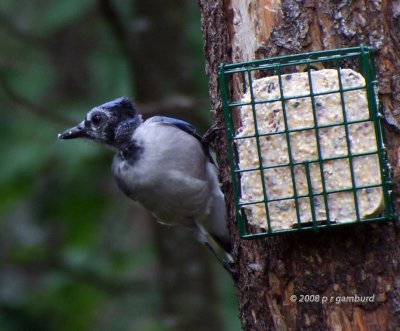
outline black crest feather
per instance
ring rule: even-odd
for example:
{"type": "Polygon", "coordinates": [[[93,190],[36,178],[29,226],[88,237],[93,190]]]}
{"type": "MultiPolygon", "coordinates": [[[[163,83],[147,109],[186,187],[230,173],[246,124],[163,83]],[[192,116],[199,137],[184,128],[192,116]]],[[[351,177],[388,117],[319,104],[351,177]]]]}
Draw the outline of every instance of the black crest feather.
{"type": "Polygon", "coordinates": [[[100,108],[115,111],[121,112],[125,112],[130,115],[134,115],[136,114],[136,110],[132,102],[129,98],[125,97],[121,97],[103,104],[97,107],[100,108]]]}

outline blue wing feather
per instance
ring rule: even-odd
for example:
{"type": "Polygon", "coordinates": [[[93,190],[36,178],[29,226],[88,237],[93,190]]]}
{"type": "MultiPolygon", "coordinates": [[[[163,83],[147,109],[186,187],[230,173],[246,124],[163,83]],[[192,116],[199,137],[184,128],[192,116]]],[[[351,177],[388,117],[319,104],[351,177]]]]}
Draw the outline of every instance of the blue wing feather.
{"type": "Polygon", "coordinates": [[[202,142],[202,138],[196,131],[195,127],[192,125],[182,120],[164,116],[156,116],[149,119],[152,121],[157,122],[161,122],[172,125],[193,136],[197,139],[202,142]]]}
{"type": "Polygon", "coordinates": [[[202,136],[197,133],[195,127],[192,125],[182,120],[164,116],[155,116],[151,118],[148,120],[155,122],[162,122],[167,124],[172,125],[189,134],[196,138],[202,144],[204,152],[208,157],[210,161],[211,162],[215,164],[215,163],[211,156],[210,152],[210,148],[209,144],[202,139],[202,136]]]}

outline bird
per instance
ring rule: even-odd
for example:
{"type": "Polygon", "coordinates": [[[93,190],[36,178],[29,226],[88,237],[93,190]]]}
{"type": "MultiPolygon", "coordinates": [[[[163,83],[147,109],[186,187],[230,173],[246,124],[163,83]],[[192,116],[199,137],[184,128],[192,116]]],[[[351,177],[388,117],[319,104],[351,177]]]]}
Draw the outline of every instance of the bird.
{"type": "Polygon", "coordinates": [[[221,190],[216,166],[210,154],[210,145],[200,136],[192,125],[182,120],[163,116],[154,116],[144,121],[131,100],[126,97],[121,97],[91,109],[82,122],[58,135],[59,139],[64,140],[78,138],[85,138],[110,147],[115,153],[112,165],[112,174],[120,190],[131,199],[136,201],[150,211],[160,223],[172,226],[179,225],[190,229],[196,239],[206,246],[227,269],[232,262],[230,236],[225,218],[226,208],[224,196],[221,190]]]}

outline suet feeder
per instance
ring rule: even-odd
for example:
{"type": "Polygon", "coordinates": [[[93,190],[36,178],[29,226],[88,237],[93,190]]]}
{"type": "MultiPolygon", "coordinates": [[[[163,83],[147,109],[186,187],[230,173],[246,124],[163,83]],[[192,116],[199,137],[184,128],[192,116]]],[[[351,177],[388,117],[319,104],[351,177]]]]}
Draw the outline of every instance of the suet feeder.
{"type": "Polygon", "coordinates": [[[244,239],[284,233],[335,227],[351,224],[392,220],[394,216],[391,194],[391,181],[376,98],[376,81],[371,47],[360,47],[307,53],[232,64],[221,64],[219,71],[220,90],[223,103],[224,117],[239,232],[244,239]]]}

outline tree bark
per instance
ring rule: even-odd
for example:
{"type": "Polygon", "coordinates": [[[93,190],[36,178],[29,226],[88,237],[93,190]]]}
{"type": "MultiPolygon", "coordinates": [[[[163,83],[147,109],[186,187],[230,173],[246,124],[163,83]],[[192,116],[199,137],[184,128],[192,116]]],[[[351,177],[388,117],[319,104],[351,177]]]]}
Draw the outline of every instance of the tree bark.
{"type": "MultiPolygon", "coordinates": [[[[244,330],[399,330],[400,324],[399,227],[397,223],[364,224],[318,233],[290,234],[255,240],[240,240],[234,224],[234,204],[227,158],[227,149],[225,136],[222,129],[215,140],[223,187],[229,212],[228,219],[234,245],[234,256],[237,270],[234,276],[239,304],[241,322],[244,330]],[[336,303],[338,296],[375,296],[372,303],[336,303]],[[305,295],[333,297],[333,302],[298,302],[305,295]],[[290,299],[293,295],[297,295],[297,301],[290,299]]],[[[399,210],[400,202],[399,144],[400,81],[400,1],[372,1],[358,0],[352,1],[238,0],[213,1],[199,0],[210,93],[215,122],[223,128],[221,101],[218,93],[217,68],[219,64],[327,49],[357,46],[362,43],[374,47],[377,51],[375,59],[379,84],[379,97],[386,120],[385,133],[389,158],[393,171],[395,208],[399,210]]]]}

